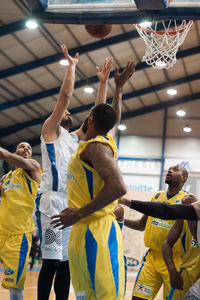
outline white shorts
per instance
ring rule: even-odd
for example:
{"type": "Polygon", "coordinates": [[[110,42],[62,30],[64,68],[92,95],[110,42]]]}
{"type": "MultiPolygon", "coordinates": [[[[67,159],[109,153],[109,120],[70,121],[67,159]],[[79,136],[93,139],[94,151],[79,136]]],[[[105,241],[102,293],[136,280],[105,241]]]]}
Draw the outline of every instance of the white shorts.
{"type": "Polygon", "coordinates": [[[51,218],[42,213],[40,214],[41,238],[41,246],[42,258],[45,259],[57,259],[61,261],[65,261],[68,260],[68,244],[71,228],[72,227],[68,227],[62,230],[57,229],[52,227],[54,226],[49,223],[53,220],[51,218]]]}
{"type": "Polygon", "coordinates": [[[184,297],[183,300],[200,300],[200,279],[198,279],[190,288],[189,290],[184,297]]]}

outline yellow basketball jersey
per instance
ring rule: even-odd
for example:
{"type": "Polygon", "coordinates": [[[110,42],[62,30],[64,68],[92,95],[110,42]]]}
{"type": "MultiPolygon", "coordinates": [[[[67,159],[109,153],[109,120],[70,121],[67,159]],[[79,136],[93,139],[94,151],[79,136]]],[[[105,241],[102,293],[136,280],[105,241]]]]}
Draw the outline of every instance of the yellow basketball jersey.
{"type": "MultiPolygon", "coordinates": [[[[147,220],[144,238],[146,248],[147,247],[154,250],[161,251],[162,249],[162,245],[164,241],[175,221],[173,220],[164,220],[157,218],[151,217],[149,216],[147,220]]],[[[168,196],[166,191],[161,191],[155,194],[153,197],[152,201],[163,202],[161,203],[177,204],[181,203],[181,199],[188,193],[182,190],[171,197],[168,196]]],[[[173,252],[180,252],[180,238],[175,244],[173,247],[173,252]]]]}
{"type": "Polygon", "coordinates": [[[200,260],[200,249],[198,246],[197,242],[193,236],[192,235],[188,226],[188,222],[186,221],[184,221],[184,226],[181,235],[180,240],[181,238],[181,249],[180,254],[182,259],[181,260],[180,268],[187,268],[189,267],[194,268],[194,264],[198,268],[200,260]]]}
{"type": "MultiPolygon", "coordinates": [[[[115,143],[110,133],[106,136],[97,136],[94,138],[85,142],[80,142],[79,147],[72,155],[68,165],[67,193],[69,207],[76,208],[80,208],[92,201],[101,190],[104,186],[104,182],[95,170],[95,169],[90,166],[81,160],[80,156],[84,151],[89,144],[97,142],[107,145],[111,148],[113,152],[113,157],[115,161],[117,158],[117,148],[115,143]]],[[[115,201],[98,211],[92,214],[92,216],[103,216],[110,213],[114,211],[117,201],[115,201]]],[[[112,174],[109,175],[112,176],[112,174]]]]}
{"type": "Polygon", "coordinates": [[[31,232],[34,230],[34,223],[32,213],[33,215],[34,202],[39,184],[32,179],[24,169],[18,168],[13,171],[10,171],[6,176],[3,181],[1,191],[0,216],[0,233],[7,234],[19,234],[31,232]]]}

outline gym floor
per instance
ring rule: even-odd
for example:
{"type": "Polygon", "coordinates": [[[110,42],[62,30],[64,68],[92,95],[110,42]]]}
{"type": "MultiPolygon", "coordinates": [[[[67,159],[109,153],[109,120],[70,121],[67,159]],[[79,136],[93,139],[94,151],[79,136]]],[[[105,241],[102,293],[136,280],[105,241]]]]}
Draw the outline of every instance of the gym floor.
{"type": "MultiPolygon", "coordinates": [[[[34,267],[32,271],[28,271],[27,274],[24,291],[24,300],[33,300],[37,299],[37,281],[39,273],[39,267],[34,267]]],[[[128,273],[128,279],[127,284],[126,295],[125,300],[130,300],[131,298],[131,293],[136,274],[130,273],[128,273]]],[[[0,288],[0,299],[3,300],[8,300],[9,298],[9,292],[8,290],[1,287],[0,288]]],[[[75,295],[74,295],[72,287],[71,287],[69,300],[75,300],[75,295]]],[[[3,267],[1,263],[0,265],[0,282],[2,281],[3,275],[3,267]]],[[[162,290],[160,290],[160,291],[155,299],[156,300],[162,300],[162,290]]],[[[51,294],[49,300],[54,300],[55,298],[53,290],[52,289],[51,294]]]]}

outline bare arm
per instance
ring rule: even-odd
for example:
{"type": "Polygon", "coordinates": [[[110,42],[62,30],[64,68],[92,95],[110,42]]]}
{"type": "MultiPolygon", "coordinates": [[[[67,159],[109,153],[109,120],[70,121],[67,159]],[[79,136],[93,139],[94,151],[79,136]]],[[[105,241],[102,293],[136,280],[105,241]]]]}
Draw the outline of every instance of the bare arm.
{"type": "MultiPolygon", "coordinates": [[[[185,196],[181,199],[182,204],[191,204],[197,202],[198,200],[197,196],[191,193],[185,196]]],[[[188,222],[188,226],[193,237],[197,240],[197,221],[186,221],[188,222]]]]}
{"type": "Polygon", "coordinates": [[[110,73],[110,72],[112,65],[113,60],[111,57],[110,59],[106,58],[104,64],[102,71],[98,66],[96,66],[97,74],[99,81],[99,87],[97,97],[95,101],[95,105],[96,105],[107,102],[106,101],[107,93],[107,83],[110,73]]]}
{"type": "Polygon", "coordinates": [[[164,242],[162,248],[163,257],[167,266],[169,272],[170,278],[170,283],[172,287],[178,289],[182,290],[183,288],[183,280],[181,276],[177,271],[173,261],[173,252],[172,250],[173,246],[176,242],[180,236],[183,228],[183,220],[177,220],[174,224],[169,232],[169,233],[164,242]]]}
{"type": "Polygon", "coordinates": [[[115,207],[114,214],[115,216],[117,221],[122,222],[124,221],[124,208],[119,204],[117,204],[116,209],[115,207]]]}
{"type": "Polygon", "coordinates": [[[131,220],[125,219],[124,221],[124,225],[131,229],[142,231],[146,230],[145,229],[146,224],[148,217],[147,215],[143,215],[140,219],[135,220],[131,220]]]}
{"type": "Polygon", "coordinates": [[[72,225],[79,221],[83,218],[101,209],[126,193],[126,188],[120,171],[116,162],[114,161],[112,151],[109,146],[104,145],[100,143],[91,143],[86,149],[81,157],[82,160],[90,163],[104,181],[104,185],[102,189],[96,197],[89,203],[81,208],[77,210],[69,208],[65,209],[61,214],[51,217],[55,219],[52,223],[57,224],[54,226],[62,226],[62,228],[72,225]]]}
{"type": "Polygon", "coordinates": [[[0,147],[0,159],[5,161],[11,165],[17,168],[21,168],[27,171],[30,175],[35,181],[40,183],[40,167],[39,163],[35,160],[21,157],[21,156],[14,154],[0,147]]]}
{"type": "Polygon", "coordinates": [[[120,122],[121,118],[121,113],[122,95],[122,90],[124,85],[133,74],[135,70],[135,63],[133,62],[128,62],[123,72],[120,73],[119,74],[117,66],[115,69],[115,90],[113,99],[112,104],[113,109],[116,111],[117,115],[117,122],[115,126],[110,131],[113,136],[115,136],[117,131],[117,127],[120,122]]]}
{"type": "Polygon", "coordinates": [[[75,72],[76,66],[78,62],[78,58],[79,54],[77,52],[74,58],[71,57],[68,53],[66,46],[63,44],[61,48],[66,59],[68,60],[69,64],[63,83],[61,87],[57,103],[51,115],[45,122],[42,129],[42,134],[46,142],[50,142],[58,138],[60,131],[59,127],[63,117],[64,112],[68,108],[74,89],[75,76],[75,72]]]}

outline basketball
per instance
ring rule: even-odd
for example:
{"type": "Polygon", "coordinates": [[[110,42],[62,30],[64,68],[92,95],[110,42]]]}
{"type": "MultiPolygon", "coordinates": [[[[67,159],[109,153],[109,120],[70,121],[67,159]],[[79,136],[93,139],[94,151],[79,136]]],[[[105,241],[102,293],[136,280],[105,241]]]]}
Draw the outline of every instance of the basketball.
{"type": "Polygon", "coordinates": [[[112,25],[85,25],[85,28],[88,33],[92,36],[96,38],[103,38],[107,36],[111,31],[112,29],[112,25]]]}

